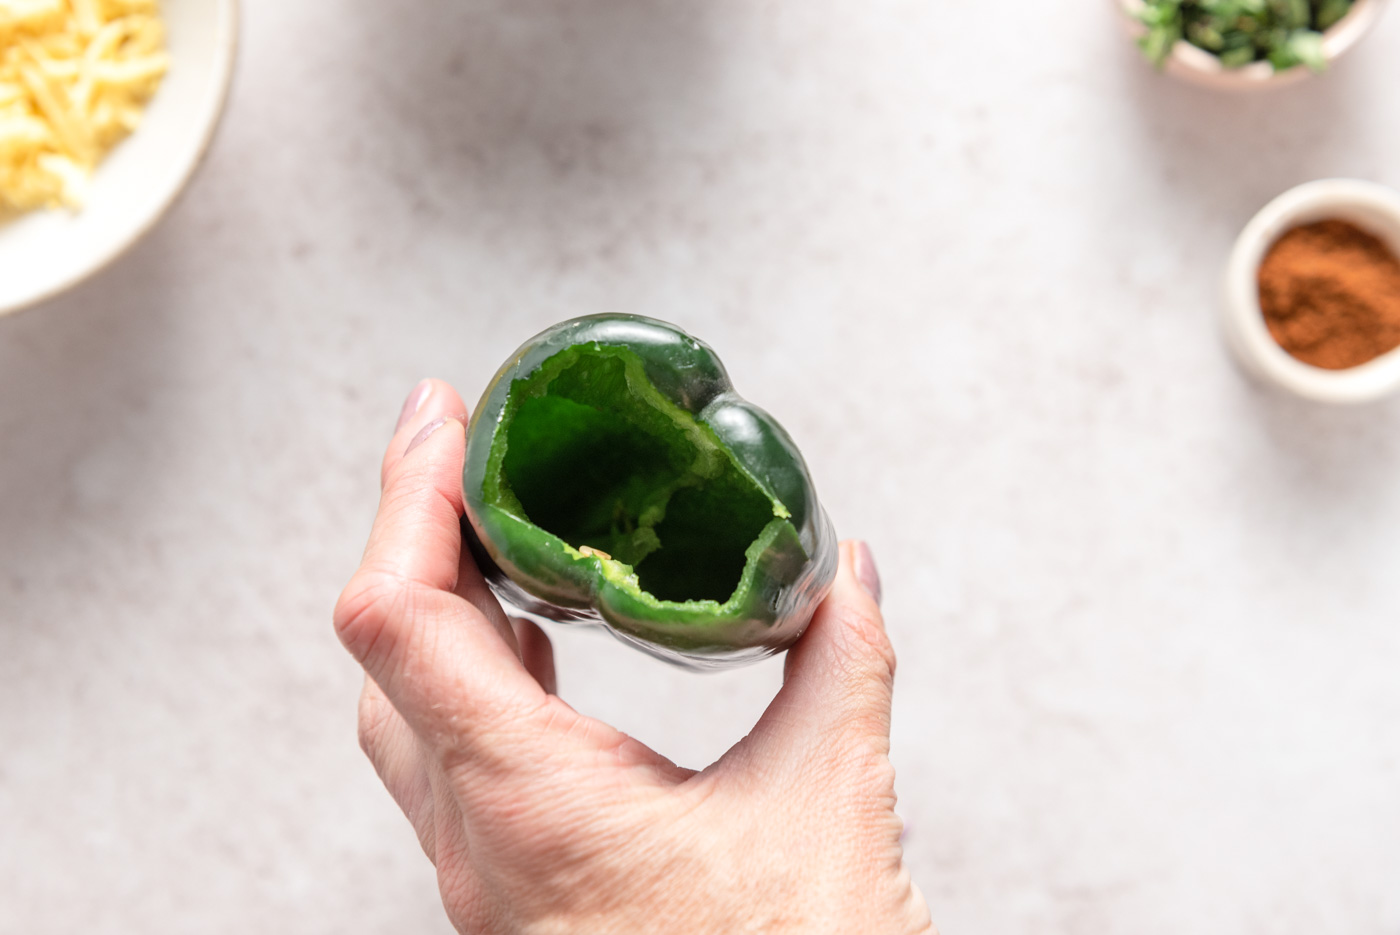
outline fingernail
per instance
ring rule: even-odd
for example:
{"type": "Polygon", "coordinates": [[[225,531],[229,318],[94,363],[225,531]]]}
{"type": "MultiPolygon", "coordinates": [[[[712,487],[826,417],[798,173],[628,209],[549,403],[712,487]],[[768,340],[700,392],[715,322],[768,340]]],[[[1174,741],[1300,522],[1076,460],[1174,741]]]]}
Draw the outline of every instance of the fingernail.
{"type": "Polygon", "coordinates": [[[431,380],[423,379],[412,391],[404,402],[397,422],[395,431],[401,430],[420,409],[431,393],[433,385],[431,380]]]}
{"type": "Polygon", "coordinates": [[[441,417],[425,425],[413,438],[408,445],[404,452],[405,456],[411,453],[418,447],[424,443],[435,431],[443,426],[449,419],[449,417],[441,417]]]}
{"type": "Polygon", "coordinates": [[[854,573],[864,590],[879,604],[882,598],[882,588],[880,579],[873,555],[867,543],[859,541],[854,544],[853,556],[854,573]]]}

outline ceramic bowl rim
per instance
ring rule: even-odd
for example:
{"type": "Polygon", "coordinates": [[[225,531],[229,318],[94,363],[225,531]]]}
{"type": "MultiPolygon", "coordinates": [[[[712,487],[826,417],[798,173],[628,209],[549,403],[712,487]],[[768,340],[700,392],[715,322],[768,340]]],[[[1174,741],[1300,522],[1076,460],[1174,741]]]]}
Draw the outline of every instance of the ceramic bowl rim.
{"type": "MultiPolygon", "coordinates": [[[[1279,72],[1266,62],[1259,62],[1236,69],[1223,68],[1216,56],[1185,41],[1179,41],[1173,49],[1164,70],[1172,76],[1195,84],[1222,90],[1243,91],[1279,88],[1299,82],[1313,75],[1307,68],[1300,66],[1279,72]]],[[[1329,64],[1336,61],[1354,46],[1372,29],[1387,0],[1355,0],[1354,5],[1343,18],[1324,33],[1324,53],[1329,64]]],[[[1135,13],[1143,8],[1145,0],[1112,0],[1127,23],[1130,34],[1139,37],[1147,30],[1135,19],[1135,13]]]]}
{"type": "Polygon", "coordinates": [[[45,287],[0,302],[0,318],[37,306],[81,284],[109,267],[129,251],[160,222],[182,195],[207,154],[215,136],[227,103],[235,72],[241,20],[240,0],[216,0],[216,33],[219,38],[214,85],[207,97],[202,112],[202,124],[185,164],[169,175],[164,183],[165,190],[147,215],[84,265],[77,266],[45,287]]]}
{"type": "Polygon", "coordinates": [[[1325,219],[1349,220],[1382,238],[1400,256],[1400,191],[1375,182],[1350,179],[1322,179],[1300,185],[1278,196],[1255,215],[1236,240],[1226,269],[1223,322],[1227,343],[1242,366],[1256,378],[1310,400],[1337,404],[1361,403],[1383,398],[1400,390],[1400,347],[1363,364],[1344,370],[1328,370],[1305,363],[1287,353],[1270,335],[1259,303],[1257,273],[1262,260],[1280,236],[1295,226],[1325,219]]]}

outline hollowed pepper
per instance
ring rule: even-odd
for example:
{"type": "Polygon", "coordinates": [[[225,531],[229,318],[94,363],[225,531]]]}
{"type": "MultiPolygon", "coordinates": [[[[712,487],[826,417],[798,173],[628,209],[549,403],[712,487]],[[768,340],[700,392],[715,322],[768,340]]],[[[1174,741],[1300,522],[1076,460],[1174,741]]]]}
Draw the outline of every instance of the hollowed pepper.
{"type": "Polygon", "coordinates": [[[572,320],[550,328],[522,346],[493,378],[476,409],[468,431],[464,479],[466,504],[465,539],[495,592],[523,611],[558,620],[600,622],[639,648],[685,666],[712,667],[754,659],[786,648],[799,637],[834,578],[837,560],[835,532],[816,496],[807,468],[791,438],[767,413],[739,397],[713,350],[672,324],[631,315],[600,315],[572,320]]]}

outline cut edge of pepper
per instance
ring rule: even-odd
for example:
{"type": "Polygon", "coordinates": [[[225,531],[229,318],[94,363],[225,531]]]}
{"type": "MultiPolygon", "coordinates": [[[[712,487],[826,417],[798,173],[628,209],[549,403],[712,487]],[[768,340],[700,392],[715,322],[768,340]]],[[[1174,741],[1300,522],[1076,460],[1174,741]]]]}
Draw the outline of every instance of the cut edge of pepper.
{"type": "MultiPolygon", "coordinates": [[[[544,541],[557,545],[574,565],[591,566],[598,574],[587,600],[596,601],[608,585],[650,609],[695,620],[675,619],[675,625],[686,626],[703,619],[721,620],[739,616],[751,603],[764,556],[786,529],[800,549],[800,534],[791,520],[790,510],[760,478],[756,477],[703,419],[678,405],[648,379],[643,358],[627,348],[595,342],[566,346],[542,361],[527,375],[512,374],[505,400],[493,426],[481,492],[483,504],[498,510],[537,533],[544,541]],[[556,379],[586,356],[618,358],[623,364],[628,393],[678,426],[697,453],[697,461],[718,452],[733,471],[771,504],[773,518],[760,528],[744,549],[744,561],[732,592],[723,602],[709,597],[680,600],[662,599],[643,586],[636,567],[586,543],[574,544],[531,520],[505,473],[510,430],[520,406],[528,399],[545,396],[556,379]]],[[[664,444],[673,443],[652,435],[664,444]]],[[[710,472],[698,470],[697,477],[710,472]]]]}

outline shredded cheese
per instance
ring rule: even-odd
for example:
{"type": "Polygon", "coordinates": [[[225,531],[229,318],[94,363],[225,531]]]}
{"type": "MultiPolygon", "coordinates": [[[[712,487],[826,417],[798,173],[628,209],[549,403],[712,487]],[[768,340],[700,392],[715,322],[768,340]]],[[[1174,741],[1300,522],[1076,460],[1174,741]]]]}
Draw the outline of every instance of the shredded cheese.
{"type": "Polygon", "coordinates": [[[93,170],[110,149],[137,128],[146,103],[154,95],[170,63],[156,0],[0,0],[0,215],[43,207],[82,206],[93,170]]]}

